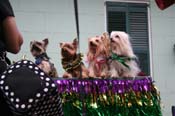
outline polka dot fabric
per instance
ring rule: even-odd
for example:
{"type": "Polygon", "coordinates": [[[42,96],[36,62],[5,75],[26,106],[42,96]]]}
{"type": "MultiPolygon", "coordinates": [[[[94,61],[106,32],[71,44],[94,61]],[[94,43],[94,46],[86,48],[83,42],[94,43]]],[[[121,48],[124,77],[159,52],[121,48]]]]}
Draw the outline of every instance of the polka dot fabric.
{"type": "Polygon", "coordinates": [[[61,100],[58,94],[57,88],[53,80],[49,77],[39,68],[32,62],[28,60],[21,60],[9,67],[0,77],[0,88],[3,93],[8,105],[15,116],[63,116],[63,114],[61,100]]]}

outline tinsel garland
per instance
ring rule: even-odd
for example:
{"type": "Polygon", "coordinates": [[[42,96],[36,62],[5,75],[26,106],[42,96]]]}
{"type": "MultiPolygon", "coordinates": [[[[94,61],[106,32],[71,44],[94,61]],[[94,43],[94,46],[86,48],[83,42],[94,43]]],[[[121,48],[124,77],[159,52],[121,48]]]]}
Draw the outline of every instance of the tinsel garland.
{"type": "Polygon", "coordinates": [[[84,79],[80,80],[72,79],[66,79],[68,80],[62,79],[56,80],[56,82],[58,86],[58,90],[62,98],[64,114],[66,116],[162,116],[160,104],[160,95],[153,82],[151,78],[149,77],[141,77],[143,78],[132,79],[134,78],[122,79],[84,79]]]}

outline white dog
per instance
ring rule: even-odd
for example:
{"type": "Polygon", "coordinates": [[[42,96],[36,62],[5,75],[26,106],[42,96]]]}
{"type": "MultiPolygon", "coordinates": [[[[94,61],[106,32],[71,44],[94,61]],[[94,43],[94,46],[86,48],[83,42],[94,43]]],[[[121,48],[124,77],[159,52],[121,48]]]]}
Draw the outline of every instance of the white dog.
{"type": "Polygon", "coordinates": [[[136,61],[137,58],[133,51],[131,44],[129,40],[129,35],[127,33],[120,31],[112,31],[110,35],[111,41],[111,56],[109,61],[110,67],[110,76],[114,78],[115,77],[133,77],[137,76],[137,75],[140,71],[140,69],[137,64],[136,61]]]}

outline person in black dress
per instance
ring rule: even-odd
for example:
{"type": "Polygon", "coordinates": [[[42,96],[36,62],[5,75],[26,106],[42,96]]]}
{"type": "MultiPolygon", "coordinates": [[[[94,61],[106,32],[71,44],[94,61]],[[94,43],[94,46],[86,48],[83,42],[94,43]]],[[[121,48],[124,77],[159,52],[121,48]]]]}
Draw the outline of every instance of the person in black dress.
{"type": "MultiPolygon", "coordinates": [[[[23,39],[17,27],[15,19],[13,10],[9,2],[9,0],[0,0],[0,75],[7,67],[7,63],[9,63],[9,60],[7,60],[6,53],[7,52],[8,52],[16,54],[20,51],[21,46],[23,42],[23,39]]],[[[0,114],[3,114],[5,116],[12,116],[11,112],[6,104],[2,94],[2,92],[0,89],[0,114]]]]}
{"type": "MultiPolygon", "coordinates": [[[[0,0],[0,79],[4,81],[0,82],[2,88],[0,88],[0,115],[7,116],[43,116],[43,114],[49,116],[62,116],[64,115],[62,109],[61,99],[57,91],[57,87],[52,80],[48,78],[41,81],[40,77],[29,69],[25,66],[21,68],[18,68],[12,73],[6,77],[6,79],[3,78],[5,69],[6,71],[10,69],[12,71],[10,68],[7,68],[9,61],[6,57],[6,52],[11,52],[9,53],[17,54],[20,50],[21,46],[23,43],[23,39],[17,27],[13,10],[10,4],[9,0],[0,0]],[[31,108],[22,110],[17,107],[17,103],[14,108],[14,102],[8,99],[9,97],[10,96],[6,95],[4,89],[6,86],[9,89],[14,92],[14,96],[12,97],[16,97],[15,95],[20,96],[21,101],[18,98],[18,102],[20,102],[25,99],[31,98],[31,96],[29,96],[37,93],[37,96],[42,96],[42,99],[38,99],[38,102],[35,103],[35,102],[31,104],[31,108]],[[38,91],[38,90],[42,89],[43,87],[45,91],[38,91]],[[50,81],[49,87],[47,87],[48,83],[49,79],[50,81]],[[17,89],[16,85],[20,86],[21,87],[17,89]],[[51,105],[53,108],[48,109],[51,105]],[[31,86],[26,86],[28,85],[33,85],[31,86]],[[44,107],[46,109],[41,109],[44,107]],[[6,84],[2,84],[2,82],[4,83],[6,84]]],[[[24,104],[20,105],[23,109],[24,104]]],[[[34,96],[33,98],[31,99],[36,100],[34,96]]],[[[42,72],[38,73],[40,74],[44,73],[42,72]]],[[[14,64],[9,67],[16,65],[14,64]]]]}

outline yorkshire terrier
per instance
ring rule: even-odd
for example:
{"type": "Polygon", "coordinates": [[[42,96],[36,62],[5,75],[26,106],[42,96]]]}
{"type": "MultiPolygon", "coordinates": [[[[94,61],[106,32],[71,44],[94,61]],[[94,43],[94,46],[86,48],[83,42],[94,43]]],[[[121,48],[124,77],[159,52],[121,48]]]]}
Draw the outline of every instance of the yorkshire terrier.
{"type": "Polygon", "coordinates": [[[74,39],[73,42],[68,42],[60,43],[61,52],[62,58],[62,62],[61,62],[63,67],[66,72],[63,74],[63,78],[73,78],[71,77],[80,78],[87,78],[88,76],[88,71],[84,64],[83,65],[82,58],[83,57],[81,53],[77,54],[77,51],[78,43],[77,39],[74,39]]]}
{"type": "Polygon", "coordinates": [[[111,41],[111,54],[109,62],[110,66],[110,77],[114,77],[112,78],[119,77],[133,77],[137,76],[140,71],[140,68],[139,68],[137,63],[138,59],[134,53],[132,47],[132,46],[129,39],[129,35],[127,33],[120,31],[112,31],[110,35],[111,41]]]}
{"type": "Polygon", "coordinates": [[[50,62],[50,58],[48,56],[46,52],[46,48],[47,48],[49,42],[47,38],[41,41],[35,41],[35,40],[30,42],[30,48],[31,54],[35,57],[36,61],[35,62],[37,66],[45,72],[48,76],[53,77],[58,77],[58,74],[55,67],[54,68],[54,64],[50,62]]]}
{"type": "Polygon", "coordinates": [[[103,35],[99,36],[97,36],[89,38],[88,43],[88,50],[89,48],[87,55],[87,59],[89,63],[89,68],[88,66],[89,72],[89,77],[97,77],[104,78],[108,77],[108,72],[109,68],[108,63],[108,58],[110,54],[109,55],[110,51],[110,41],[108,33],[103,33],[103,35]]]}

